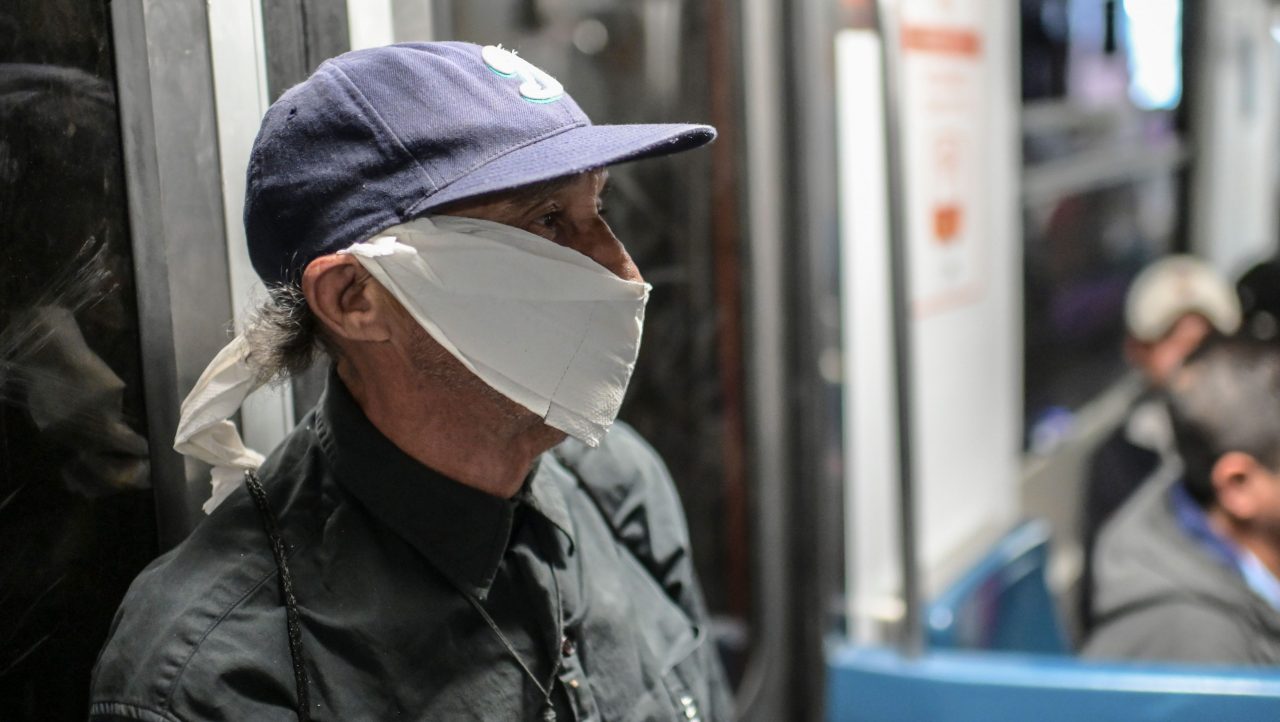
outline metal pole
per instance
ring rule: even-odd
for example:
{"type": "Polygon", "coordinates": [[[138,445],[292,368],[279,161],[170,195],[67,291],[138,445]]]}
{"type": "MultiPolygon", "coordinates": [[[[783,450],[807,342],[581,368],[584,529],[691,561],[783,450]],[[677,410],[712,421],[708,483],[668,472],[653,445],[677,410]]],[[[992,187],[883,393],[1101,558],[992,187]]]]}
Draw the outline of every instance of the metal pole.
{"type": "Polygon", "coordinates": [[[748,438],[752,481],[750,510],[753,557],[751,626],[753,635],[751,655],[735,698],[736,719],[750,722],[787,719],[793,661],[789,611],[790,569],[788,438],[790,434],[787,388],[787,299],[783,270],[786,266],[785,196],[776,192],[777,180],[786,174],[783,113],[771,91],[785,86],[781,26],[783,8],[774,0],[743,0],[739,9],[741,74],[735,81],[742,90],[743,118],[742,140],[747,241],[748,335],[748,438]]]}
{"type": "Polygon", "coordinates": [[[891,283],[891,303],[897,415],[899,502],[900,506],[900,548],[902,575],[903,617],[898,646],[905,657],[916,657],[923,652],[924,642],[917,559],[913,449],[912,327],[908,245],[909,241],[902,151],[900,79],[901,51],[897,4],[894,0],[877,0],[876,22],[881,40],[888,211],[888,233],[891,283]]]}
{"type": "Polygon", "coordinates": [[[116,0],[110,4],[134,267],[138,298],[139,328],[151,466],[161,550],[179,543],[204,516],[199,507],[209,492],[207,466],[185,459],[171,448],[181,401],[227,338],[226,331],[232,312],[221,183],[206,0],[116,0]]]}

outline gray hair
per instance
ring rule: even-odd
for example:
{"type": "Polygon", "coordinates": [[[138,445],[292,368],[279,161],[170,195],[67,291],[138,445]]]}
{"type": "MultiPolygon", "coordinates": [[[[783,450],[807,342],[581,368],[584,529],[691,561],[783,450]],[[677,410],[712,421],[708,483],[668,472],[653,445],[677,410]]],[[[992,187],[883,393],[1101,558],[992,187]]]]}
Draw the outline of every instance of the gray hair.
{"type": "Polygon", "coordinates": [[[1186,488],[1201,505],[1210,506],[1216,499],[1211,477],[1213,467],[1222,456],[1230,452],[1245,452],[1271,471],[1280,470],[1280,350],[1273,345],[1242,338],[1213,338],[1189,357],[1175,374],[1166,393],[1178,451],[1184,465],[1186,488]]]}
{"type": "Polygon", "coordinates": [[[249,347],[248,362],[261,382],[278,383],[302,374],[312,366],[320,354],[333,355],[334,350],[327,340],[298,283],[289,282],[269,287],[267,298],[254,312],[244,332],[244,336],[249,347]]]}

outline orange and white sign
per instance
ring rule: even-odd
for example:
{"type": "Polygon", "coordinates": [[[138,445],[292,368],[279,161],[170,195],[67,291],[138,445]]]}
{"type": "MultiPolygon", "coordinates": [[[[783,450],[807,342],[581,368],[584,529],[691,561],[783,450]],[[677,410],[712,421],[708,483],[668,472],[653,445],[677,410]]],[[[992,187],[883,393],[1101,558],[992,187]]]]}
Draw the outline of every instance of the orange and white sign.
{"type": "Polygon", "coordinates": [[[900,47],[902,60],[902,133],[912,277],[913,306],[917,316],[933,315],[979,300],[986,289],[983,194],[983,128],[987,89],[983,85],[984,40],[981,29],[982,0],[904,0],[901,5],[900,47]]]}

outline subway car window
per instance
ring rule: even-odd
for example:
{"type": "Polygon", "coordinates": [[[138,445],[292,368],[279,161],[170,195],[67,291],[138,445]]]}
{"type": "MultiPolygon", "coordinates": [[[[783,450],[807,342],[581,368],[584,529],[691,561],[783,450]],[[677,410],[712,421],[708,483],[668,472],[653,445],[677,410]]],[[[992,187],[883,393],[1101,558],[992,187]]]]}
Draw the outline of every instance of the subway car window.
{"type": "Polygon", "coordinates": [[[138,325],[108,11],[105,2],[43,1],[7,3],[0,11],[0,296],[0,705],[5,719],[82,720],[87,708],[89,673],[116,609],[130,581],[158,551],[148,458],[149,440],[143,404],[138,325]]]}
{"type": "Polygon", "coordinates": [[[1182,128],[1182,3],[1166,2],[1166,12],[1149,3],[1090,3],[1038,0],[1022,2],[1022,99],[1025,368],[1025,444],[1035,452],[1051,449],[1074,414],[1123,375],[1123,303],[1128,284],[1143,266],[1185,245],[1189,213],[1184,194],[1188,143],[1182,128]]]}

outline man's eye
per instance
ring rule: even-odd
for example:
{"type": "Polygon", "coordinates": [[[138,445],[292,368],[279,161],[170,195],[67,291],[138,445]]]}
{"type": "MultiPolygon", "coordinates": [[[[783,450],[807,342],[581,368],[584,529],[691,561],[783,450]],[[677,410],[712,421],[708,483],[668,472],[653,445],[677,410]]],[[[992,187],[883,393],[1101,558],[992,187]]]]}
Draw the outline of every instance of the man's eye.
{"type": "Polygon", "coordinates": [[[598,216],[603,217],[608,215],[610,210],[608,206],[600,202],[597,206],[596,212],[598,216]]]}
{"type": "Polygon", "coordinates": [[[558,220],[559,214],[555,212],[542,215],[535,221],[538,225],[546,227],[553,227],[558,220]]]}

